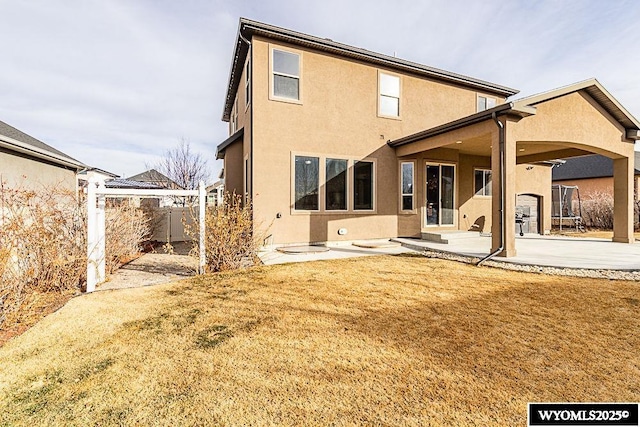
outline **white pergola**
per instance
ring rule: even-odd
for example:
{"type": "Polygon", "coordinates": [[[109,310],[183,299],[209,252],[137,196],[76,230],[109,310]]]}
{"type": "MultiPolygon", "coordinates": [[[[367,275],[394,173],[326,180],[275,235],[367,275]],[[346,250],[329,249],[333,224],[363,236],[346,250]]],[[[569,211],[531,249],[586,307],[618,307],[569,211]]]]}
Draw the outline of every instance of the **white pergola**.
{"type": "Polygon", "coordinates": [[[197,196],[199,201],[199,273],[203,275],[206,261],[204,240],[205,236],[205,222],[206,192],[204,182],[200,181],[198,190],[131,189],[109,189],[105,187],[104,181],[98,181],[91,179],[87,191],[87,254],[88,258],[87,267],[87,292],[93,292],[97,284],[106,281],[105,268],[106,242],[105,237],[105,201],[107,197],[134,197],[197,196]]]}

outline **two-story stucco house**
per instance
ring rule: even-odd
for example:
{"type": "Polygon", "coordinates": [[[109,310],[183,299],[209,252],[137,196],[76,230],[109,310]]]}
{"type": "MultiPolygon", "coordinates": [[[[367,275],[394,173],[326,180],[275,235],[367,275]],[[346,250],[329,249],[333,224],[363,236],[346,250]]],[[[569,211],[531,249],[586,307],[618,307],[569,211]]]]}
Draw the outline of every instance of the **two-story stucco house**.
{"type": "Polygon", "coordinates": [[[394,237],[415,237],[451,230],[472,230],[492,233],[492,250],[503,256],[515,255],[515,218],[517,205],[529,205],[537,217],[532,232],[548,233],[551,221],[551,160],[597,152],[614,160],[616,220],[613,240],[632,243],[633,153],[634,141],[640,139],[640,124],[594,79],[516,101],[507,100],[518,92],[511,88],[246,19],[241,19],[232,62],[222,120],[229,122],[229,137],[217,147],[217,158],[223,158],[225,189],[245,195],[252,201],[256,223],[269,226],[270,242],[276,244],[335,242],[394,237]]]}

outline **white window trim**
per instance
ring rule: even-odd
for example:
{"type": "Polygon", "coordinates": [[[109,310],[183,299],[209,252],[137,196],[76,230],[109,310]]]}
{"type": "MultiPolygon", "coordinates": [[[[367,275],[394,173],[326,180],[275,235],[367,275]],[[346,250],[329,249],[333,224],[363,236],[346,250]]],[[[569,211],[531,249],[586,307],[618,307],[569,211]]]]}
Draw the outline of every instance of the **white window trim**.
{"type": "Polygon", "coordinates": [[[232,109],[231,120],[231,134],[235,133],[238,129],[238,110],[237,103],[238,105],[237,98],[237,93],[236,95],[232,109]]]}
{"type": "Polygon", "coordinates": [[[247,61],[245,65],[245,112],[246,112],[251,102],[252,91],[250,86],[251,82],[251,51],[247,55],[247,61]]]}
{"type": "Polygon", "coordinates": [[[269,45],[269,100],[297,104],[303,104],[303,82],[302,78],[303,72],[303,56],[301,51],[277,45],[269,45]],[[298,55],[299,61],[299,76],[296,76],[283,73],[278,73],[274,72],[273,67],[274,62],[273,55],[274,50],[281,51],[298,55]],[[295,99],[276,96],[274,93],[274,75],[280,75],[288,77],[297,78],[299,85],[299,99],[295,99]]]}
{"type": "Polygon", "coordinates": [[[416,160],[405,160],[399,161],[399,195],[400,193],[399,202],[399,212],[403,214],[417,214],[416,199],[416,170],[417,164],[416,160]],[[402,165],[405,164],[412,164],[412,182],[413,186],[412,188],[413,194],[407,194],[403,193],[403,176],[402,165]],[[403,209],[403,198],[408,195],[412,196],[412,209],[410,210],[403,209]]]}
{"type": "MultiPolygon", "coordinates": [[[[498,105],[498,100],[496,97],[481,93],[477,93],[476,100],[476,112],[486,111],[488,109],[493,108],[498,105]],[[487,100],[492,99],[495,103],[494,107],[486,108],[484,109],[486,110],[478,110],[478,102],[480,98],[484,98],[487,100]]],[[[488,101],[485,101],[485,105],[486,103],[488,101]]]]}
{"type": "Polygon", "coordinates": [[[474,167],[474,172],[473,179],[474,185],[473,192],[473,197],[480,198],[491,198],[492,196],[493,195],[481,194],[477,194],[475,186],[475,175],[476,171],[483,171],[483,184],[483,189],[486,189],[486,175],[484,172],[492,172],[491,168],[474,167]]]}
{"type": "MultiPolygon", "coordinates": [[[[424,164],[424,170],[425,172],[423,181],[424,193],[421,220],[423,225],[423,229],[444,228],[458,227],[458,216],[456,213],[460,210],[457,204],[458,198],[458,192],[459,178],[456,163],[426,161],[424,164]],[[454,207],[453,224],[427,224],[426,213],[427,182],[426,177],[426,166],[439,166],[441,171],[441,166],[453,166],[454,170],[454,182],[453,205],[454,207]]],[[[440,189],[439,199],[441,199],[441,187],[440,189]]],[[[439,223],[441,220],[441,215],[439,218],[439,223]]]]}
{"type": "Polygon", "coordinates": [[[290,215],[337,215],[370,213],[377,213],[377,159],[368,157],[362,158],[344,155],[334,154],[328,154],[313,152],[302,152],[296,151],[290,153],[290,215]],[[301,210],[295,209],[295,156],[315,157],[319,159],[319,210],[301,210]],[[326,159],[332,159],[347,160],[347,189],[346,198],[347,196],[346,210],[326,210],[326,159]],[[354,164],[358,161],[373,162],[373,209],[354,209],[354,164]]]}
{"type": "Polygon", "coordinates": [[[377,95],[377,117],[384,118],[396,120],[402,120],[402,114],[403,110],[402,106],[403,80],[401,75],[394,73],[386,71],[378,70],[377,95]],[[385,115],[381,113],[381,97],[383,96],[381,93],[381,74],[382,74],[399,78],[399,88],[398,107],[398,116],[385,115]]]}

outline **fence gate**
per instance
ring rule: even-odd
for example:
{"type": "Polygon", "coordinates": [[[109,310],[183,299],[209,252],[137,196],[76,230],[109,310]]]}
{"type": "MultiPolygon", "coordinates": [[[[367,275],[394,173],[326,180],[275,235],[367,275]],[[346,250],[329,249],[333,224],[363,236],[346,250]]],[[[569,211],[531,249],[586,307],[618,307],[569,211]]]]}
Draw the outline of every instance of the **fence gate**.
{"type": "Polygon", "coordinates": [[[199,274],[203,274],[205,265],[205,220],[206,192],[204,182],[200,181],[198,190],[120,189],[107,189],[103,181],[97,181],[93,179],[89,181],[87,192],[87,255],[88,259],[87,266],[87,292],[93,292],[97,284],[104,282],[106,278],[105,271],[105,254],[106,250],[105,229],[105,203],[106,197],[150,197],[181,196],[198,197],[199,215],[199,274]]]}

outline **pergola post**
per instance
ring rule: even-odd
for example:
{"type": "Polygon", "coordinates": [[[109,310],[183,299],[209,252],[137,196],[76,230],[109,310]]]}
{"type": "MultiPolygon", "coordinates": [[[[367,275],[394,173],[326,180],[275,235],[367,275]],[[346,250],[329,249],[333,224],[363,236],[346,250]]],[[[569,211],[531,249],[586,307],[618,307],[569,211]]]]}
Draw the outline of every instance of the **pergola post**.
{"type": "Polygon", "coordinates": [[[198,190],[199,196],[199,274],[204,274],[205,272],[206,259],[205,236],[205,224],[206,202],[206,191],[204,182],[200,181],[198,190]]]}
{"type": "Polygon", "coordinates": [[[87,192],[87,279],[86,292],[93,292],[97,283],[98,272],[97,265],[97,219],[96,215],[97,211],[96,206],[96,186],[97,184],[94,178],[90,178],[88,183],[87,192]]]}
{"type": "Polygon", "coordinates": [[[97,282],[102,284],[106,279],[106,251],[105,208],[106,202],[104,193],[105,189],[105,185],[104,181],[100,181],[98,188],[96,220],[97,254],[97,282]]]}
{"type": "Polygon", "coordinates": [[[630,243],[634,242],[633,191],[634,170],[632,161],[633,155],[630,157],[625,157],[618,159],[613,159],[614,191],[614,201],[613,224],[614,231],[613,240],[615,242],[630,243]]]}

